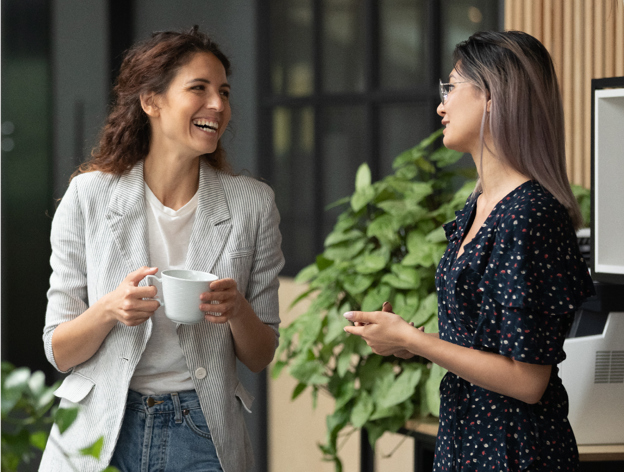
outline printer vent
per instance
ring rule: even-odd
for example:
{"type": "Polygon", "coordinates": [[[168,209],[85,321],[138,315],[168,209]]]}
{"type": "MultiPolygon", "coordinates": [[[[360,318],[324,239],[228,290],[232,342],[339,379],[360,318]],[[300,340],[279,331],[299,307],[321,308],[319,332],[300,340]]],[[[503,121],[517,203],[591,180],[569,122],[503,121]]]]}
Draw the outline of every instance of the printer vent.
{"type": "Polygon", "coordinates": [[[624,351],[596,351],[595,368],[595,374],[594,383],[624,383],[624,351]]]}

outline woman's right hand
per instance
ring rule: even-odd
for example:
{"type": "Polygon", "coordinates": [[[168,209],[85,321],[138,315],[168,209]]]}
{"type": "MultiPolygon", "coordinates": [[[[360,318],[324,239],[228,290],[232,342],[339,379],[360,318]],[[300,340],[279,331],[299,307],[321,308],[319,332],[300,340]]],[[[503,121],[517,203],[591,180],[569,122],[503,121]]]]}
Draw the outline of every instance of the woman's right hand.
{"type": "Polygon", "coordinates": [[[144,322],[151,317],[160,305],[157,300],[145,300],[156,296],[158,290],[153,286],[139,286],[139,283],[148,275],[155,275],[159,269],[144,266],[128,274],[116,289],[100,299],[103,308],[111,321],[118,321],[128,326],[136,326],[144,322]]]}

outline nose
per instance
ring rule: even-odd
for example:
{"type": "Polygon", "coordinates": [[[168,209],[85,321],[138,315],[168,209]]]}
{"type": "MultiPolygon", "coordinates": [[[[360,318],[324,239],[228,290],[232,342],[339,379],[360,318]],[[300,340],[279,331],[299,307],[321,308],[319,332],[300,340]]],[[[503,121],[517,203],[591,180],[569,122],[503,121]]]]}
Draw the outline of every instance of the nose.
{"type": "Polygon", "coordinates": [[[206,100],[206,108],[219,112],[223,111],[225,107],[225,100],[223,96],[217,91],[209,94],[206,100]]]}
{"type": "Polygon", "coordinates": [[[444,105],[441,101],[440,104],[438,106],[436,111],[439,116],[443,117],[445,116],[445,112],[444,105]]]}

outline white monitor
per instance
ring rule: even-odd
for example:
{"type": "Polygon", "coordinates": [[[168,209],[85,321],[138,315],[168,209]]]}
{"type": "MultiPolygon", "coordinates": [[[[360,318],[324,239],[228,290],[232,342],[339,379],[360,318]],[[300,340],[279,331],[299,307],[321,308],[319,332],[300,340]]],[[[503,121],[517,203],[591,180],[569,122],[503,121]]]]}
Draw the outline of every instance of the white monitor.
{"type": "Polygon", "coordinates": [[[591,233],[592,255],[592,277],[597,281],[612,283],[624,283],[624,77],[592,80],[592,229],[591,233]]]}

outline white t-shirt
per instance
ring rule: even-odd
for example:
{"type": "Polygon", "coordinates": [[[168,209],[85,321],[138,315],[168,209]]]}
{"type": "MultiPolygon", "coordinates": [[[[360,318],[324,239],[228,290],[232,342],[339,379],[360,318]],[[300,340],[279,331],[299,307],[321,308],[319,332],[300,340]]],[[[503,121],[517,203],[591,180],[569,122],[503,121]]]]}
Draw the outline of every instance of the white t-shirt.
{"type": "MultiPolygon", "coordinates": [[[[166,318],[163,307],[157,309],[151,319],[153,323],[151,336],[140,359],[130,383],[130,388],[145,395],[175,392],[194,389],[194,385],[182,350],[180,346],[175,323],[166,318]]],[[[150,266],[159,268],[157,275],[160,279],[161,272],[170,269],[184,269],[186,257],[198,202],[198,193],[184,206],[176,211],[164,206],[145,183],[145,202],[148,226],[150,266]]]]}

